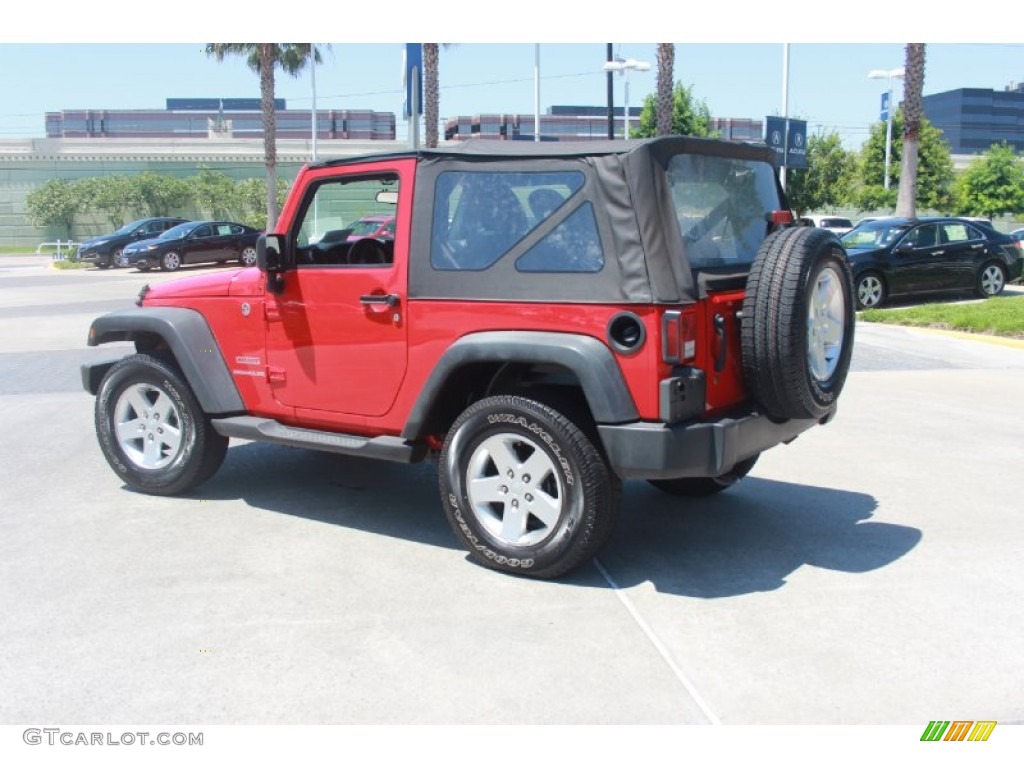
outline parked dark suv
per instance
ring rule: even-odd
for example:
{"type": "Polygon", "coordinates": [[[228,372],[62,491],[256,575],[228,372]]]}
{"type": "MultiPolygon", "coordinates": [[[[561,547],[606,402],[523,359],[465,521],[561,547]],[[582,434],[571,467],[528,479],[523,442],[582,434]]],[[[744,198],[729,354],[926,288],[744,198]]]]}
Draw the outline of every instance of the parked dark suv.
{"type": "Polygon", "coordinates": [[[188,220],[180,218],[158,217],[138,220],[129,223],[112,233],[95,237],[81,243],[78,254],[81,261],[95,263],[98,268],[103,269],[126,266],[123,256],[123,250],[125,246],[136,241],[154,238],[169,229],[188,220]]]}
{"type": "Polygon", "coordinates": [[[138,308],[105,315],[92,322],[89,345],[134,340],[135,355],[82,367],[84,387],[96,396],[95,423],[101,451],[119,478],[133,489],[155,494],[185,493],[214,475],[232,437],[400,462],[437,459],[441,502],[456,537],[475,561],[496,569],[540,578],[558,577],[592,557],[614,531],[622,479],[643,478],[671,495],[715,494],[749,473],[760,453],[833,418],[849,365],[854,333],[854,301],[847,257],[834,233],[794,226],[767,147],[671,136],[647,141],[537,144],[470,142],[457,148],[348,158],[305,167],[298,175],[274,232],[259,239],[257,267],[166,282],[141,292],[138,308]],[[349,239],[353,223],[374,215],[394,215],[394,236],[349,239]]]}

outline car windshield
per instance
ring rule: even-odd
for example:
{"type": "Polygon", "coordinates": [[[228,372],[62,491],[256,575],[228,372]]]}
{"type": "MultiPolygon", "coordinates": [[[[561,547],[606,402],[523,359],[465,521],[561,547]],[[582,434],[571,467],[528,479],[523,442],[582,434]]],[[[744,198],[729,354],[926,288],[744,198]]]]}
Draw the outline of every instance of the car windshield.
{"type": "Polygon", "coordinates": [[[124,235],[132,233],[133,231],[146,222],[146,220],[137,220],[124,225],[113,233],[115,235],[124,235]]]}
{"type": "Polygon", "coordinates": [[[172,228],[167,230],[160,235],[155,239],[164,240],[169,240],[180,239],[189,233],[197,224],[193,222],[186,223],[180,224],[172,228]]]}
{"type": "Polygon", "coordinates": [[[362,219],[353,223],[351,227],[351,232],[350,236],[367,236],[376,232],[383,224],[384,220],[362,219]]]}
{"type": "Polygon", "coordinates": [[[845,248],[864,249],[885,247],[895,242],[910,226],[906,223],[890,223],[883,221],[875,221],[860,225],[840,238],[845,248]]]}
{"type": "Polygon", "coordinates": [[[678,154],[669,161],[668,178],[677,220],[684,245],[684,255],[691,267],[745,266],[751,263],[769,230],[770,213],[782,207],[772,165],[765,162],[696,154],[678,154]]]}
{"type": "Polygon", "coordinates": [[[826,218],[822,220],[821,227],[835,227],[839,228],[846,227],[852,227],[852,223],[849,219],[839,218],[826,218]]]}

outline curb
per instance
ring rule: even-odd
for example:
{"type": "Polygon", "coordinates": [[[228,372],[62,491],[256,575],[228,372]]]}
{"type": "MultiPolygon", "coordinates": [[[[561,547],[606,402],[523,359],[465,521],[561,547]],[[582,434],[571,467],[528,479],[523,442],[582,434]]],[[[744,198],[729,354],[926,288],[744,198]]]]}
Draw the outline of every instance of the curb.
{"type": "Polygon", "coordinates": [[[895,324],[883,323],[870,323],[870,325],[885,325],[889,327],[896,327],[911,331],[921,332],[925,334],[979,342],[999,346],[1024,350],[1024,339],[1020,339],[952,330],[895,324]]]}

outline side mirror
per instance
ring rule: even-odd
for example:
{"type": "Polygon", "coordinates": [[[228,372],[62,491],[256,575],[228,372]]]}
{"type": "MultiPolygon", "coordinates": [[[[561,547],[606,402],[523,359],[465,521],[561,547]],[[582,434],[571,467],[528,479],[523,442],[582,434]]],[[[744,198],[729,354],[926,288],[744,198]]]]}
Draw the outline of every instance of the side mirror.
{"type": "Polygon", "coordinates": [[[895,250],[897,253],[904,254],[912,253],[915,250],[913,245],[907,242],[903,242],[897,246],[895,250]]]}
{"type": "Polygon", "coordinates": [[[262,234],[258,237],[256,244],[257,255],[256,264],[260,271],[270,274],[278,273],[284,271],[284,264],[281,254],[283,249],[281,236],[262,234]]]}
{"type": "Polygon", "coordinates": [[[275,234],[260,234],[256,243],[257,256],[256,265],[260,271],[267,275],[267,289],[272,293],[279,294],[284,288],[283,273],[286,267],[283,255],[283,237],[275,234]]]}

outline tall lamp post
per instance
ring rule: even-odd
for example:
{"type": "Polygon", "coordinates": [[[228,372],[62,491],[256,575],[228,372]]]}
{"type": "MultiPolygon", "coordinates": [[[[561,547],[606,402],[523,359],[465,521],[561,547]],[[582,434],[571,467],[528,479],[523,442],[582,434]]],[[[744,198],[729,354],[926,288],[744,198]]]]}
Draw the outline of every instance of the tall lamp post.
{"type": "Polygon", "coordinates": [[[629,107],[629,79],[628,74],[630,70],[645,71],[650,69],[650,63],[633,59],[623,59],[617,56],[617,58],[604,64],[602,69],[607,72],[618,72],[625,78],[624,83],[624,139],[629,140],[629,126],[630,122],[629,107]]]}
{"type": "Polygon", "coordinates": [[[888,83],[886,113],[886,134],[884,176],[884,189],[888,190],[890,186],[890,174],[893,108],[892,97],[892,79],[904,79],[905,71],[903,67],[888,70],[874,69],[867,74],[870,79],[886,79],[888,83]]]}

